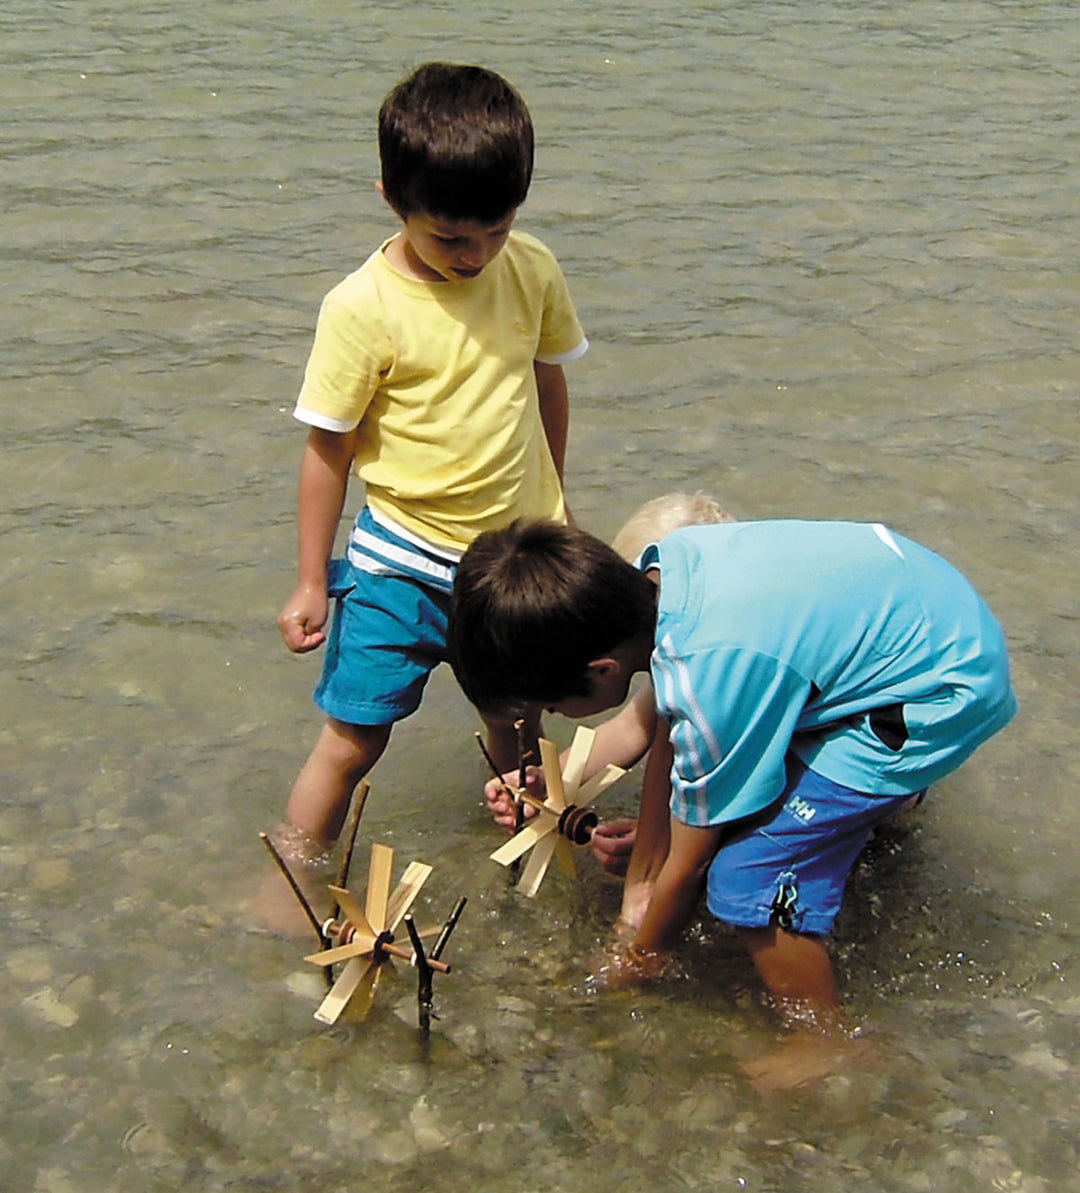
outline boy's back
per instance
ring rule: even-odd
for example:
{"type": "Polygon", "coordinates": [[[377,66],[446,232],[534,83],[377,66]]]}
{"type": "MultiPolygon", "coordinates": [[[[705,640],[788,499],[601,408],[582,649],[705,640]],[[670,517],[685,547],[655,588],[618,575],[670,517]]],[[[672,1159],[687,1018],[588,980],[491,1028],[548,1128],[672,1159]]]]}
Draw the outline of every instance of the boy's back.
{"type": "Polygon", "coordinates": [[[1003,673],[1004,643],[992,615],[965,579],[941,557],[877,524],[774,521],[688,528],[674,532],[657,547],[661,576],[653,672],[659,710],[673,723],[672,740],[688,761],[676,785],[688,823],[735,818],[766,806],[781,785],[788,742],[803,762],[837,783],[882,796],[914,792],[934,782],[972,748],[1011,719],[1016,704],[1003,673]],[[876,711],[889,709],[904,727],[904,740],[895,740],[876,711]],[[918,711],[928,704],[937,710],[931,718],[918,711]]]}

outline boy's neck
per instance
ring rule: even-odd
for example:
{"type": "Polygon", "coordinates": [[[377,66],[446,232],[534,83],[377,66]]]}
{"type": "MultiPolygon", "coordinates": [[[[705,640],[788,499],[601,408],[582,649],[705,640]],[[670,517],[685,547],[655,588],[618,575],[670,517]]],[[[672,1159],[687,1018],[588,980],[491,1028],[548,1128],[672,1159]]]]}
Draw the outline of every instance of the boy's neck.
{"type": "Polygon", "coordinates": [[[632,672],[648,672],[655,643],[655,636],[658,600],[659,596],[659,570],[650,568],[645,574],[655,587],[655,600],[653,618],[648,630],[624,643],[623,648],[626,664],[632,672]]]}
{"type": "Polygon", "coordinates": [[[630,641],[626,646],[626,658],[628,666],[632,673],[649,671],[651,659],[655,644],[655,632],[650,632],[630,641]]]}
{"type": "Polygon", "coordinates": [[[422,281],[448,284],[446,279],[430,268],[418,257],[404,233],[399,233],[385,245],[384,256],[388,263],[398,272],[409,278],[422,281]]]}

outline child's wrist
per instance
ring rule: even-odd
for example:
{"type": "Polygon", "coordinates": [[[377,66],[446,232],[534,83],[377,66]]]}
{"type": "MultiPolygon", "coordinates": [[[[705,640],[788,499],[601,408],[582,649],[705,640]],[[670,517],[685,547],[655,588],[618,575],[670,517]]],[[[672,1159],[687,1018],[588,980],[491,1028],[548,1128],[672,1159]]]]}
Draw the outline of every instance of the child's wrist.
{"type": "Polygon", "coordinates": [[[669,967],[671,962],[671,954],[663,950],[648,948],[639,944],[635,941],[631,941],[626,947],[624,954],[625,961],[631,968],[643,976],[652,977],[658,977],[663,975],[669,967]]]}

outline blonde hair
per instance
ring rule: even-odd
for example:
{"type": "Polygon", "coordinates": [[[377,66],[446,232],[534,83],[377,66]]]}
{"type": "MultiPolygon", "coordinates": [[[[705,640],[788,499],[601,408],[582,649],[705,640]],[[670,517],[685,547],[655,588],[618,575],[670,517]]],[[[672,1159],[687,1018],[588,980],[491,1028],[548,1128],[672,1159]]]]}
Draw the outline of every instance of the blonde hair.
{"type": "Polygon", "coordinates": [[[625,559],[632,561],[651,543],[660,540],[676,528],[689,525],[733,522],[738,520],[718,504],[715,500],[699,491],[691,497],[683,493],[670,493],[644,503],[626,521],[613,538],[611,547],[625,559]]]}

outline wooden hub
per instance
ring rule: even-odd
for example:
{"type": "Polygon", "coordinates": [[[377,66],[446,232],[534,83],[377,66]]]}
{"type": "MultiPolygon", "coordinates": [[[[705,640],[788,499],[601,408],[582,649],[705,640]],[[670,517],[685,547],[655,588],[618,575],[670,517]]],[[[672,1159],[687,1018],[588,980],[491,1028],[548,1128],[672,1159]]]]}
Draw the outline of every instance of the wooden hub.
{"type": "Polygon", "coordinates": [[[599,822],[599,818],[593,809],[584,806],[570,805],[563,812],[559,819],[558,830],[560,834],[573,843],[579,845],[587,844],[591,839],[592,834],[599,822]]]}

